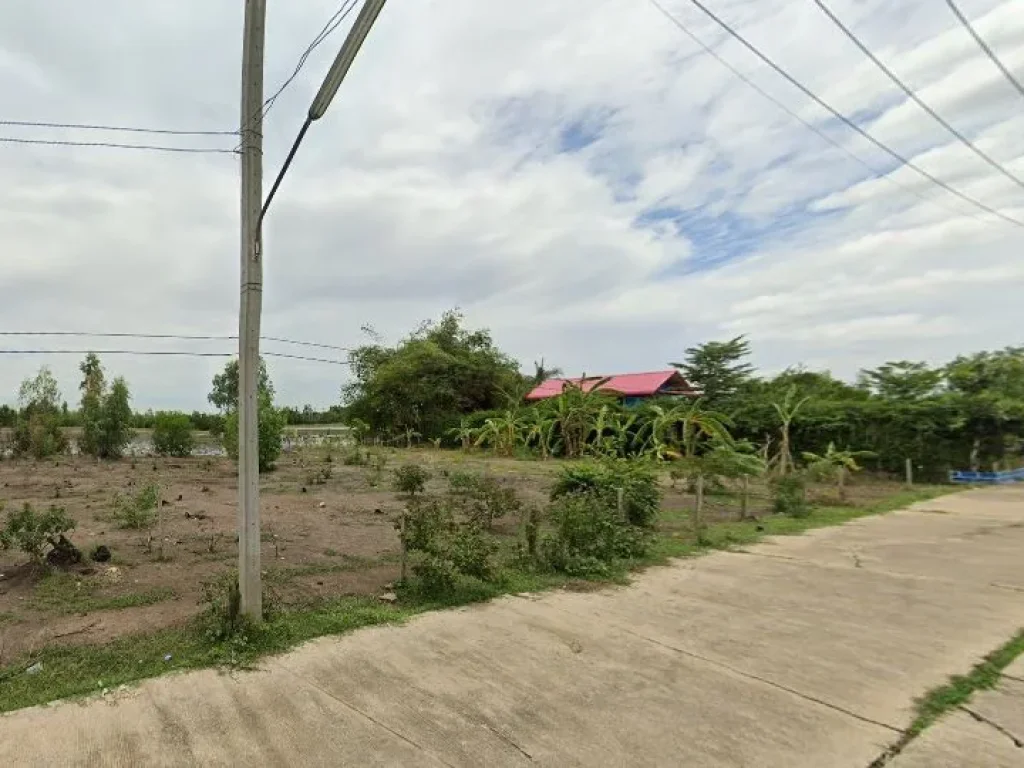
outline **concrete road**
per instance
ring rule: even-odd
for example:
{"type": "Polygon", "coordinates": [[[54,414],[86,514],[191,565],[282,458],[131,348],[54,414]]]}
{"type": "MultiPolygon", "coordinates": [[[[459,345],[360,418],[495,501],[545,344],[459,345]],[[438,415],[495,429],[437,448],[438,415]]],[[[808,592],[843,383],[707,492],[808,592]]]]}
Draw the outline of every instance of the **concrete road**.
{"type": "MultiPolygon", "coordinates": [[[[1024,625],[1024,489],[1004,488],[953,495],[898,513],[649,570],[624,589],[508,598],[483,606],[426,615],[402,627],[376,628],[314,642],[265,664],[260,672],[229,674],[207,671],[155,679],[110,699],[29,709],[0,717],[0,765],[7,766],[618,766],[867,767],[897,740],[911,720],[914,698],[974,664],[1024,625]]],[[[964,711],[944,720],[889,762],[894,767],[1024,765],[1024,752],[1006,731],[1024,732],[1024,671],[972,703],[980,720],[964,711]],[[935,758],[962,749],[954,763],[935,758]]]]}

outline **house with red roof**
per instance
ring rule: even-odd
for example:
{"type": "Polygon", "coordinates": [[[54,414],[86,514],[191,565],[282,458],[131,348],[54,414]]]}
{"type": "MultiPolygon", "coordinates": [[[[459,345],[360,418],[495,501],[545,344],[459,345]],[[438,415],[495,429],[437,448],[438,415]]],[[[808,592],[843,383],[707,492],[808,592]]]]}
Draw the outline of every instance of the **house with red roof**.
{"type": "Polygon", "coordinates": [[[625,405],[630,406],[654,397],[697,397],[701,394],[675,369],[661,371],[641,373],[620,374],[604,376],[589,376],[572,379],[548,379],[537,386],[526,395],[526,401],[539,401],[560,395],[567,384],[573,384],[588,392],[596,388],[619,396],[625,405]]]}

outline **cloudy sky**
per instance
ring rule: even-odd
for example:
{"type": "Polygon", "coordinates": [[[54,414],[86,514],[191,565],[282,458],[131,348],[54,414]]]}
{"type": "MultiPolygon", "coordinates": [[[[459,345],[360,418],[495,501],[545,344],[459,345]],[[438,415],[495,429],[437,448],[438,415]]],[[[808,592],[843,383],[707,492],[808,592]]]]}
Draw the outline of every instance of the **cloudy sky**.
{"type": "MultiPolygon", "coordinates": [[[[698,341],[748,334],[764,371],[801,363],[845,376],[889,358],[941,361],[961,352],[1021,343],[1024,313],[1024,232],[938,188],[845,127],[733,41],[687,0],[662,0],[668,11],[735,68],[839,145],[829,144],[708,55],[646,0],[555,0],[530,4],[480,0],[390,0],[327,117],[313,126],[266,224],[264,334],[344,346],[360,343],[365,323],[394,340],[418,323],[456,305],[530,369],[533,359],[588,373],[660,369],[698,341]]],[[[232,155],[179,155],[0,143],[0,330],[231,334],[238,328],[238,159],[232,155]]],[[[0,120],[82,122],[200,130],[231,130],[237,126],[242,0],[39,0],[0,8],[0,120]]],[[[1024,222],[1024,190],[985,164],[910,101],[808,0],[705,0],[706,4],[793,75],[875,137],[965,194],[1024,222]]],[[[939,0],[830,0],[830,7],[931,106],[1015,175],[1024,178],[1024,101],[939,0]]],[[[130,379],[137,407],[202,407],[218,359],[108,357],[107,368],[130,379]]],[[[269,1],[266,78],[268,95],[282,81],[341,0],[269,1]]],[[[313,56],[267,117],[268,186],[347,27],[348,21],[313,56]]],[[[1024,80],[1024,0],[959,0],[960,6],[1010,70],[1024,80]]],[[[277,359],[269,361],[282,403],[335,403],[344,367],[277,359]]],[[[70,400],[76,400],[76,357],[4,355],[0,359],[0,400],[13,401],[18,382],[45,362],[54,368],[70,400]]],[[[3,137],[162,143],[232,149],[232,137],[157,137],[0,126],[3,137]]],[[[2,349],[111,347],[230,351],[232,342],[144,342],[0,337],[2,349]]],[[[303,354],[303,349],[267,343],[263,349],[303,354]]]]}

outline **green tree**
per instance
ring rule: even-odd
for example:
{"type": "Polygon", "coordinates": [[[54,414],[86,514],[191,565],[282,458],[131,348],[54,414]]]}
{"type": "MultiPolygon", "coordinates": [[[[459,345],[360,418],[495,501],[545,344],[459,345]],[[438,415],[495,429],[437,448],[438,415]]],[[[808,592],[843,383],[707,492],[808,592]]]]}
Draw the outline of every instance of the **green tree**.
{"type": "Polygon", "coordinates": [[[132,415],[129,389],[123,377],[116,377],[113,382],[108,393],[103,397],[99,420],[98,441],[95,447],[95,455],[101,458],[110,459],[120,458],[133,436],[131,428],[132,415]]]}
{"type": "Polygon", "coordinates": [[[44,458],[64,451],[68,443],[61,429],[61,402],[59,386],[48,366],[42,366],[35,377],[23,381],[19,390],[19,410],[18,419],[13,438],[15,452],[21,455],[29,454],[37,458],[44,458]]]}
{"type": "Polygon", "coordinates": [[[155,451],[159,454],[164,456],[185,457],[190,456],[195,445],[195,441],[192,431],[192,422],[187,414],[175,412],[160,412],[155,415],[152,437],[155,451]]]}
{"type": "MultiPolygon", "coordinates": [[[[282,435],[285,425],[285,420],[281,412],[274,408],[269,396],[261,396],[258,411],[258,460],[260,472],[267,472],[273,469],[282,449],[282,435]]],[[[237,410],[230,412],[225,421],[223,440],[225,450],[231,458],[237,460],[239,453],[239,427],[237,410]]]]}
{"type": "MultiPolygon", "coordinates": [[[[208,396],[209,402],[224,413],[237,409],[239,394],[239,369],[238,360],[234,359],[226,364],[223,371],[213,377],[211,391],[208,396]]],[[[265,362],[261,356],[258,372],[258,395],[269,397],[272,401],[274,394],[274,389],[268,374],[265,362]]]]}
{"type": "Polygon", "coordinates": [[[450,311],[435,322],[427,322],[392,348],[383,344],[378,339],[351,352],[349,358],[352,381],[343,388],[342,394],[348,418],[364,420],[378,435],[394,438],[411,430],[429,439],[440,437],[459,424],[461,417],[475,411],[492,410],[506,404],[503,392],[517,391],[522,381],[516,362],[495,347],[487,330],[466,330],[461,313],[450,311]]]}
{"type": "Polygon", "coordinates": [[[803,457],[808,465],[808,471],[814,476],[825,478],[835,478],[840,499],[846,499],[845,479],[848,472],[856,472],[861,470],[861,466],[857,463],[857,458],[870,456],[872,452],[864,451],[838,450],[833,443],[829,443],[826,450],[823,454],[817,454],[810,452],[804,452],[803,457]]]}
{"type": "Polygon", "coordinates": [[[943,370],[933,369],[923,362],[913,362],[905,361],[888,362],[874,369],[861,370],[859,381],[861,387],[887,400],[916,401],[938,394],[943,378],[943,370]]]}
{"type": "Polygon", "coordinates": [[[105,373],[99,358],[95,353],[90,352],[79,366],[83,376],[79,387],[81,394],[81,404],[80,408],[82,432],[80,447],[81,451],[89,455],[99,455],[101,438],[101,426],[103,403],[106,391],[105,373]]]}
{"type": "Polygon", "coordinates": [[[684,361],[670,364],[680,370],[688,381],[702,392],[702,396],[712,409],[721,409],[752,377],[754,369],[746,360],[750,353],[749,343],[742,335],[726,341],[713,341],[685,349],[684,361]]]}

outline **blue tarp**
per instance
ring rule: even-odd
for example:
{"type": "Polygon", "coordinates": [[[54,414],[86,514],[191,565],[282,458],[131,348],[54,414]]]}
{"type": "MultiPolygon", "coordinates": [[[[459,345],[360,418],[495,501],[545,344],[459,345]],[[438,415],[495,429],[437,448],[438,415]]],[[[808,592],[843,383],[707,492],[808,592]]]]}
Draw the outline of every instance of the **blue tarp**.
{"type": "Polygon", "coordinates": [[[997,472],[953,471],[949,473],[949,480],[954,483],[979,484],[1000,484],[1024,481],[1024,468],[997,472]]]}

